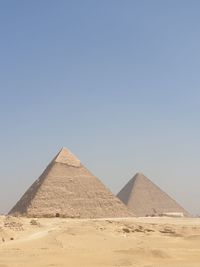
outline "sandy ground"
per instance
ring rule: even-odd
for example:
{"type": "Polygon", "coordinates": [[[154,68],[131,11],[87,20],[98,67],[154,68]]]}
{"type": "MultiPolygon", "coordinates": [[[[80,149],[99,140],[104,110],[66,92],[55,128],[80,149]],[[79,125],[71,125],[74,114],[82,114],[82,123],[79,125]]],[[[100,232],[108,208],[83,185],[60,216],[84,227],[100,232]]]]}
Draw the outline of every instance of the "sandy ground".
{"type": "Polygon", "coordinates": [[[200,219],[191,218],[191,219],[182,218],[178,219],[174,218],[139,218],[117,219],[87,220],[63,219],[59,218],[49,219],[41,219],[31,222],[31,218],[17,218],[0,216],[0,267],[43,267],[47,266],[92,267],[102,266],[109,267],[122,267],[126,266],[149,267],[200,267],[200,219]]]}

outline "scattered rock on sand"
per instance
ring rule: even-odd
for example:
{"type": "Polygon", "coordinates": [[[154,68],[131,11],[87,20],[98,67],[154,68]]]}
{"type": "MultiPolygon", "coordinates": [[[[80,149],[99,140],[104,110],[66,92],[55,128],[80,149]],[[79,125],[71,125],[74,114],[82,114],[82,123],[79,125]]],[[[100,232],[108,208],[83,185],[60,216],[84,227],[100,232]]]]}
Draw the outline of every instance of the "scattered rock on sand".
{"type": "Polygon", "coordinates": [[[30,222],[30,224],[36,226],[40,226],[40,224],[36,219],[32,219],[30,222]]]}
{"type": "Polygon", "coordinates": [[[23,228],[23,224],[20,220],[19,218],[15,217],[13,217],[9,216],[5,218],[4,223],[4,227],[6,227],[12,230],[17,231],[21,231],[25,230],[23,228]]]}
{"type": "Polygon", "coordinates": [[[176,232],[172,229],[168,227],[164,227],[166,228],[160,230],[160,233],[169,234],[175,234],[176,232]]]}
{"type": "Polygon", "coordinates": [[[128,228],[123,228],[123,230],[122,228],[123,232],[128,233],[130,233],[130,229],[128,228]]]}

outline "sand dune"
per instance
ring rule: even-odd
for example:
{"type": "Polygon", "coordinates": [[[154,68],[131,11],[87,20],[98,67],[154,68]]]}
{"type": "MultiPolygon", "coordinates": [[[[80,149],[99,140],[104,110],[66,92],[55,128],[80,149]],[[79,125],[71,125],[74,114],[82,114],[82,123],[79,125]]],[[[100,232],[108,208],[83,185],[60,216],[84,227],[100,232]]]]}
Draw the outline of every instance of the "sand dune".
{"type": "Polygon", "coordinates": [[[29,218],[18,218],[1,216],[0,219],[0,267],[39,267],[47,266],[98,267],[102,266],[109,267],[121,267],[126,266],[149,267],[199,267],[200,259],[200,219],[190,218],[138,218],[90,220],[84,219],[80,220],[74,219],[61,219],[61,218],[33,220],[29,218]]]}

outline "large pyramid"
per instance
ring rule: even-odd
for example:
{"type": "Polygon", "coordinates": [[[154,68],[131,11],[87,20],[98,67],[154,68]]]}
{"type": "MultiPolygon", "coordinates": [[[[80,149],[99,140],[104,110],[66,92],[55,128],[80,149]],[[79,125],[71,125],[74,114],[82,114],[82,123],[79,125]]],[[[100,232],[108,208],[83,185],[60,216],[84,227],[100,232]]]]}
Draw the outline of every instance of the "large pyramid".
{"type": "Polygon", "coordinates": [[[146,177],[141,173],[137,173],[123,188],[117,195],[117,196],[122,202],[126,204],[129,209],[137,216],[154,216],[162,214],[171,213],[181,213],[185,216],[189,216],[189,213],[183,208],[174,200],[146,177]]]}
{"type": "Polygon", "coordinates": [[[47,167],[42,174],[25,193],[8,214],[32,217],[55,217],[84,218],[118,217],[126,217],[132,215],[124,204],[107,189],[94,175],[90,173],[72,153],[68,150],[63,148],[47,167]]]}

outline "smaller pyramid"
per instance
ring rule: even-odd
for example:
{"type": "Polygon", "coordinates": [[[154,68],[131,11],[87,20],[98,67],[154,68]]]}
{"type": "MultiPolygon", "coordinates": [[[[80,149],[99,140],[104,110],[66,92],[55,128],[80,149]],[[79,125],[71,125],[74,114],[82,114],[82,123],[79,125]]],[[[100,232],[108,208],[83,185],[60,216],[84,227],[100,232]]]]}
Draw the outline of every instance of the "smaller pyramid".
{"type": "Polygon", "coordinates": [[[38,179],[30,187],[11,210],[8,214],[31,217],[56,217],[79,218],[93,218],[116,217],[127,217],[132,215],[124,204],[106,188],[104,184],[87,169],[81,164],[80,160],[67,149],[63,148],[50,163],[38,179]]]}
{"type": "Polygon", "coordinates": [[[148,179],[145,175],[141,173],[137,173],[122,189],[116,196],[137,216],[157,216],[162,214],[171,213],[180,213],[185,216],[189,216],[189,213],[183,208],[173,199],[156,185],[148,179]]]}

